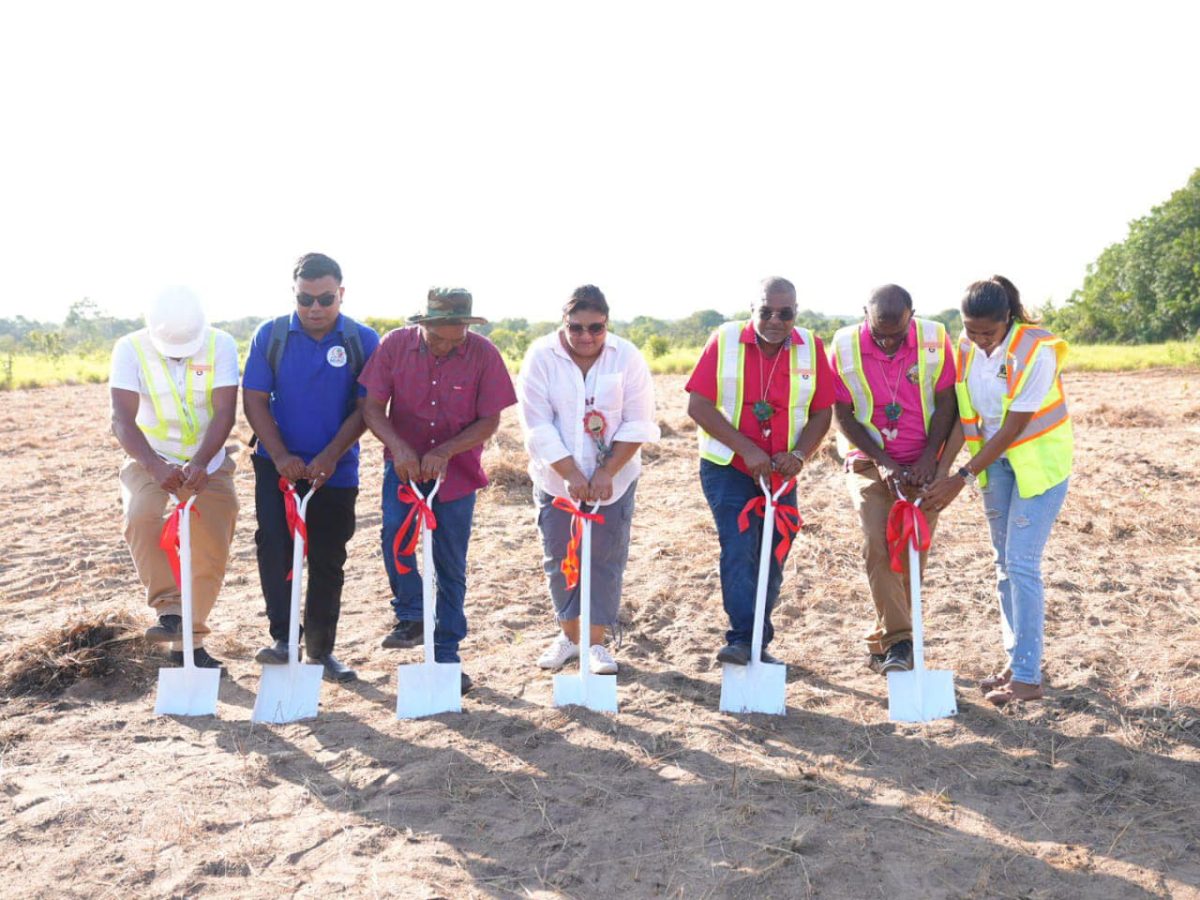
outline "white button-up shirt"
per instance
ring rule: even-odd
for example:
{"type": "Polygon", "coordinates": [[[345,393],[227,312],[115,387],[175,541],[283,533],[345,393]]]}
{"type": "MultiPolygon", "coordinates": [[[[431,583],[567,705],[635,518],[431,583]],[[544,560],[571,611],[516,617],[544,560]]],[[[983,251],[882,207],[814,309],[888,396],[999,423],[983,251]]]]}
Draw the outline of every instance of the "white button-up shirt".
{"type": "MultiPolygon", "coordinates": [[[[597,448],[594,440],[584,429],[584,416],[593,409],[602,413],[608,425],[602,439],[607,446],[616,441],[643,443],[656,441],[662,436],[655,419],[653,383],[649,368],[637,347],[626,339],[609,333],[599,355],[585,376],[562,345],[558,330],[535,340],[528,349],[521,368],[518,385],[519,412],[530,462],[528,471],[536,488],[557,497],[569,497],[565,481],[550,465],[570,456],[588,479],[596,470],[597,448]]],[[[603,505],[617,502],[641,473],[641,449],[613,477],[613,497],[603,505]]]]}

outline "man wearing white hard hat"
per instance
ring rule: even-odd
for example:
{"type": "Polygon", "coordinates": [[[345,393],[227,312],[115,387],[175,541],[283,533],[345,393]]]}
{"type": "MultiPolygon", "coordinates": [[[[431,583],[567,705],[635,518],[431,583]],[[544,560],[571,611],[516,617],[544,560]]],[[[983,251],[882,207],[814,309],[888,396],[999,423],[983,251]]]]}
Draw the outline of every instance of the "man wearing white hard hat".
{"type": "Polygon", "coordinates": [[[182,627],[180,587],[171,561],[161,542],[170,494],[182,501],[195,494],[197,498],[191,523],[195,664],[209,669],[222,666],[201,644],[209,630],[206,623],[223,581],[238,509],[233,479],[234,461],[226,455],[225,444],[235,420],[239,372],[236,343],[230,335],[207,325],[201,301],[187,288],[168,288],[157,297],[146,312],[146,328],[120,338],[113,349],[110,377],[113,431],[128,457],[120,472],[124,519],[124,534],[149,603],[158,615],[158,623],[146,631],[148,641],[172,644],[171,658],[182,665],[182,627]]]}

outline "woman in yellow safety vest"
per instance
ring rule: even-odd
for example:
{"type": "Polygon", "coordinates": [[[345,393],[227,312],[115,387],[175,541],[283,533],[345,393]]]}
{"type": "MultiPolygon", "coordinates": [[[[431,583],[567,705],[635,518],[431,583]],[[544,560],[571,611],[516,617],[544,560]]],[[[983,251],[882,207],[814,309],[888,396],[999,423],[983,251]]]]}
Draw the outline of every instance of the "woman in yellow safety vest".
{"type": "Polygon", "coordinates": [[[924,505],[938,511],[950,503],[967,483],[977,481],[983,499],[995,555],[1003,640],[1008,662],[1003,670],[980,683],[987,699],[998,706],[1013,700],[1036,700],[1043,696],[1041,669],[1044,623],[1044,594],[1041,567],[1042,552],[1066,496],[1073,455],[1073,434],[1060,375],[1068,348],[1063,340],[1033,324],[1037,321],[1023,308],[1017,288],[1002,275],[970,284],[961,302],[964,330],[958,344],[956,385],[961,429],[949,440],[941,470],[947,474],[963,441],[972,455],[965,465],[937,480],[924,494],[924,505]]]}

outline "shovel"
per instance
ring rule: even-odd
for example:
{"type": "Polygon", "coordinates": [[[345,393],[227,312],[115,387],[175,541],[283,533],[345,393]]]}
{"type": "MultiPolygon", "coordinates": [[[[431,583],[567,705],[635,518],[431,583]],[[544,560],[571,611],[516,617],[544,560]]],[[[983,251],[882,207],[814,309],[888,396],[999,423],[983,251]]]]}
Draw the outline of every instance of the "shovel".
{"type": "MultiPolygon", "coordinates": [[[[179,524],[180,557],[181,625],[183,648],[183,667],[160,667],[156,697],[155,714],[189,716],[215,715],[220,681],[220,669],[197,668],[194,662],[193,614],[192,605],[192,558],[190,540],[190,513],[197,497],[193,494],[184,505],[179,524]]],[[[177,509],[179,505],[177,498],[171,497],[177,509]]]]}
{"type": "Polygon", "coordinates": [[[765,498],[763,526],[750,659],[747,665],[723,664],[722,685],[719,709],[724,712],[757,712],[778,715],[786,715],[786,666],[761,662],[769,565],[775,529],[775,504],[792,482],[787,481],[773,494],[765,481],[760,478],[759,483],[765,498]]]}
{"type": "MultiPolygon", "coordinates": [[[[590,572],[591,556],[592,521],[583,519],[580,553],[580,649],[578,676],[567,674],[555,674],[553,682],[553,698],[555,706],[580,705],[596,711],[616,713],[618,709],[615,675],[595,675],[590,672],[591,594],[590,572]]],[[[600,504],[596,502],[592,506],[591,513],[595,513],[600,504]]]]}
{"type": "MultiPolygon", "coordinates": [[[[921,581],[919,553],[915,534],[908,545],[908,563],[912,612],[914,666],[911,671],[892,671],[887,674],[889,699],[888,700],[889,721],[922,722],[955,715],[957,711],[952,671],[925,671],[924,664],[922,614],[920,591],[921,581]]],[[[914,504],[919,506],[921,500],[917,499],[914,504]]]]}
{"type": "MultiPolygon", "coordinates": [[[[317,717],[324,666],[300,663],[299,648],[300,608],[304,570],[304,553],[307,535],[297,526],[294,540],[288,643],[289,659],[287,665],[263,665],[259,689],[250,721],[280,724],[317,717]]],[[[296,506],[300,523],[306,522],[306,508],[316,489],[311,488],[296,506]]]]}
{"type": "MultiPolygon", "coordinates": [[[[421,537],[422,555],[424,662],[398,666],[397,719],[417,718],[447,712],[461,712],[461,663],[436,663],[434,653],[434,632],[436,608],[432,528],[426,527],[421,537]]],[[[426,496],[422,496],[416,484],[409,482],[415,496],[430,509],[441,482],[440,477],[426,496]]]]}

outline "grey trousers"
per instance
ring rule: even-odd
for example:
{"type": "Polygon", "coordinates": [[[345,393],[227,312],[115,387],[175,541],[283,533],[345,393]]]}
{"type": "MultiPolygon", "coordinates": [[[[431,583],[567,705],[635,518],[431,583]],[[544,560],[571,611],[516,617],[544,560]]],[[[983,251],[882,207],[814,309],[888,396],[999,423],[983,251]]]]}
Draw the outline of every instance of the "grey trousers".
{"type": "MultiPolygon", "coordinates": [[[[637,484],[635,480],[619,501],[598,510],[605,518],[604,524],[593,523],[591,547],[591,624],[598,626],[616,626],[624,572],[628,557],[629,538],[637,484]]],[[[569,591],[560,567],[566,555],[570,536],[571,515],[552,506],[553,496],[534,488],[534,497],[537,523],[542,539],[544,555],[543,565],[558,621],[574,620],[580,617],[580,585],[569,591]]]]}

